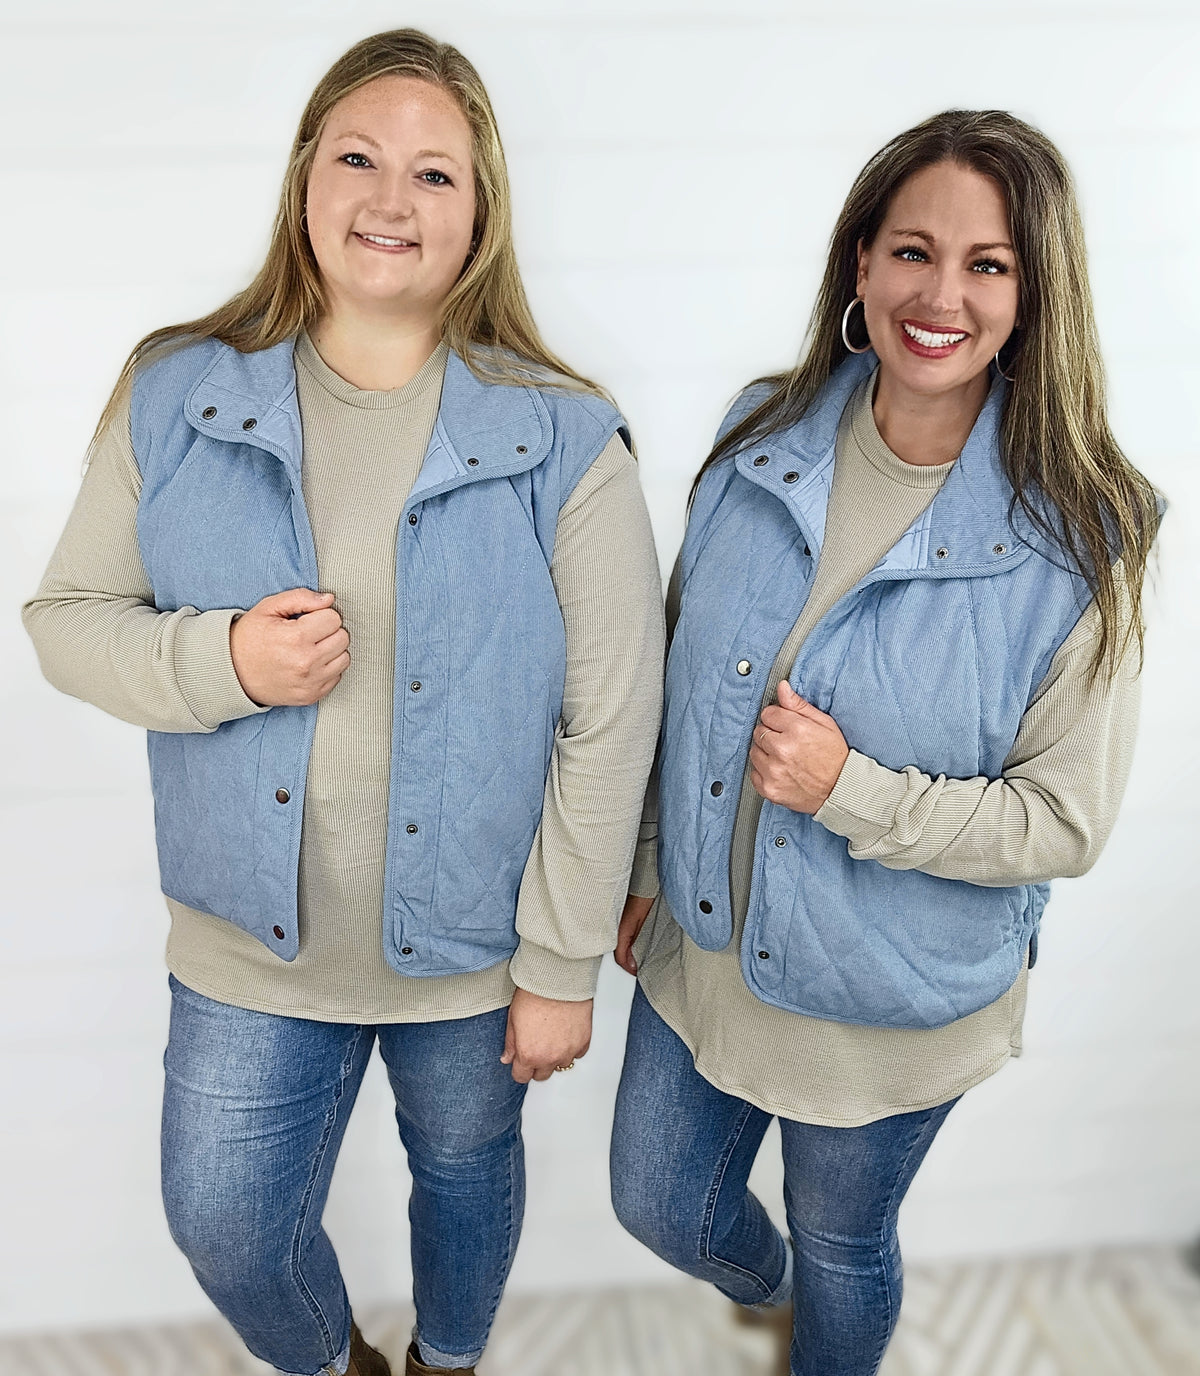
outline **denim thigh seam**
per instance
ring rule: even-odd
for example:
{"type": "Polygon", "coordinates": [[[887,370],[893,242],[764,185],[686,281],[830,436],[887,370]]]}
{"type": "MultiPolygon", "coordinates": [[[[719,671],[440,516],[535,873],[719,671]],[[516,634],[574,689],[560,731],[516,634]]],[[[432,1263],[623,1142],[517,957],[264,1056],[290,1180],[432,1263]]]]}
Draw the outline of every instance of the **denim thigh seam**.
{"type": "Polygon", "coordinates": [[[516,1221],[514,1217],[514,1196],[513,1183],[515,1172],[515,1154],[522,1149],[519,1125],[516,1140],[511,1144],[507,1155],[508,1165],[505,1202],[507,1215],[505,1245],[505,1261],[499,1281],[490,1304],[485,1329],[489,1333],[500,1302],[515,1254],[515,1243],[516,1221]]]}
{"type": "Polygon", "coordinates": [[[715,1255],[711,1247],[712,1226],[717,1202],[730,1162],[745,1129],[756,1110],[751,1104],[744,1104],[720,1158],[706,1202],[699,1240],[699,1253],[707,1260],[738,1274],[745,1276],[758,1284],[764,1290],[764,1298],[769,1298],[772,1291],[763,1278],[731,1261],[715,1255]]]}
{"type": "Polygon", "coordinates": [[[321,1331],[331,1362],[338,1354],[325,1312],[304,1279],[301,1264],[301,1247],[309,1212],[330,1140],[337,1122],[338,1111],[364,1030],[360,1025],[355,1031],[341,1065],[338,1083],[320,1140],[314,1153],[310,1175],[302,1197],[290,1251],[290,1267],[293,1280],[321,1331]]]}

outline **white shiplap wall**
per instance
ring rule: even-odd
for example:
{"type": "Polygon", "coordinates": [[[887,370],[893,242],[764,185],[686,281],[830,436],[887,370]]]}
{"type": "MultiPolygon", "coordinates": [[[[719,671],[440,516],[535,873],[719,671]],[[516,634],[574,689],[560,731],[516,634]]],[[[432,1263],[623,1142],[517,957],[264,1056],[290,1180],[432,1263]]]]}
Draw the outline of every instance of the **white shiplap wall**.
{"type": "MultiPolygon", "coordinates": [[[[404,7],[371,0],[110,0],[101,8],[79,0],[5,1],[0,8],[0,215],[3,613],[2,960],[0,967],[0,1099],[7,1111],[0,1157],[0,1331],[206,1313],[206,1304],[168,1238],[157,1194],[157,1113],[168,997],[141,734],[45,686],[15,610],[36,583],[77,486],[85,443],[126,350],[148,328],[203,312],[244,283],[259,262],[295,120],[315,79],[345,47],[368,32],[410,22],[459,44],[481,70],[498,110],[513,172],[520,255],[538,318],[551,345],[614,389],[633,423],[665,569],[680,539],[684,493],[726,400],[748,377],[794,356],[835,212],[861,162],[892,133],[941,107],[1006,106],[1058,139],[1080,178],[1116,427],[1132,455],[1171,496],[1145,679],[1146,719],[1121,827],[1092,875],[1058,888],[1032,987],[1026,1059],[972,1093],[951,1117],[905,1207],[905,1244],[913,1257],[1049,1248],[1121,1239],[1172,1239],[1200,1231],[1200,1023],[1195,781],[1200,745],[1192,699],[1200,662],[1196,599],[1200,498],[1195,322],[1200,316],[1200,105],[1196,92],[1200,26],[1191,0],[1016,0],[1001,8],[763,0],[419,0],[404,7]]],[[[664,1273],[612,1220],[606,1197],[606,1141],[630,984],[611,966],[602,982],[595,1049],[577,1071],[531,1093],[527,1117],[531,1201],[513,1286],[580,1286],[664,1273]]],[[[386,1300],[407,1286],[404,1167],[376,1066],[351,1126],[327,1215],[356,1301],[386,1300]]],[[[779,1191],[770,1138],[758,1174],[768,1197],[779,1191]]]]}

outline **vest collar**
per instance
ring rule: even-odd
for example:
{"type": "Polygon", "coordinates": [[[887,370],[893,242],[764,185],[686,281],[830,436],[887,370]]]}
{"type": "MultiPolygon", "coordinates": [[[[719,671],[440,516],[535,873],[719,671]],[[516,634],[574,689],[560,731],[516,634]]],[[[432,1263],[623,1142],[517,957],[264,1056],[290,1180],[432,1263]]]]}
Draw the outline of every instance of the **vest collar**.
{"type": "MultiPolygon", "coordinates": [[[[505,476],[536,467],[549,453],[553,436],[548,409],[532,387],[482,382],[454,350],[449,351],[437,422],[409,503],[479,478],[505,476]]],[[[284,463],[298,488],[302,449],[302,432],[296,388],[293,338],[265,350],[246,354],[219,344],[215,357],[185,397],[184,410],[188,422],[199,432],[227,442],[249,444],[273,454],[284,463]]]]}
{"type": "MultiPolygon", "coordinates": [[[[959,458],[931,504],[876,569],[879,576],[971,576],[1004,571],[1029,555],[1032,534],[1016,512],[1010,522],[1013,491],[1000,463],[999,432],[1007,384],[997,377],[959,458]],[[1025,538],[1013,526],[1018,523],[1025,538]]],[[[842,413],[855,388],[877,365],[872,351],[847,359],[834,371],[812,411],[793,426],[738,453],[735,464],[739,474],[783,500],[808,542],[820,548],[831,482],[837,433],[842,413]]]]}

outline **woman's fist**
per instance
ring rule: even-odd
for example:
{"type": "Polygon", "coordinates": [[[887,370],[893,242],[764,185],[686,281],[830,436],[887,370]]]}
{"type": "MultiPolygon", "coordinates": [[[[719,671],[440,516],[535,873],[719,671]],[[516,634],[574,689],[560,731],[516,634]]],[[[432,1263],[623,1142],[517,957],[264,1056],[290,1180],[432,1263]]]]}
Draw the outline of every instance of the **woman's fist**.
{"type": "Polygon", "coordinates": [[[749,759],[752,785],[763,798],[801,813],[816,814],[832,792],[850,751],[837,723],[796,694],[785,679],[778,686],[779,705],[765,707],[753,734],[749,759]]]}
{"type": "Polygon", "coordinates": [[[334,688],[350,663],[349,636],[333,604],[335,595],[297,588],[266,597],[231,623],[230,644],[234,668],[245,694],[260,706],[295,706],[316,703],[334,688]]]}

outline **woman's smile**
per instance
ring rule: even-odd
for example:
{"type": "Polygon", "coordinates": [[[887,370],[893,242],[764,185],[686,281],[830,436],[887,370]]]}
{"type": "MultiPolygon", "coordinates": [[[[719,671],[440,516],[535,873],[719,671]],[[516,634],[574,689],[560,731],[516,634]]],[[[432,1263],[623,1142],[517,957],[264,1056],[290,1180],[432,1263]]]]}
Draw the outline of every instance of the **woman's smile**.
{"type": "Polygon", "coordinates": [[[900,322],[899,329],[901,340],[909,351],[921,357],[935,359],[949,357],[971,336],[968,332],[944,326],[940,327],[906,319],[900,322]]]}

